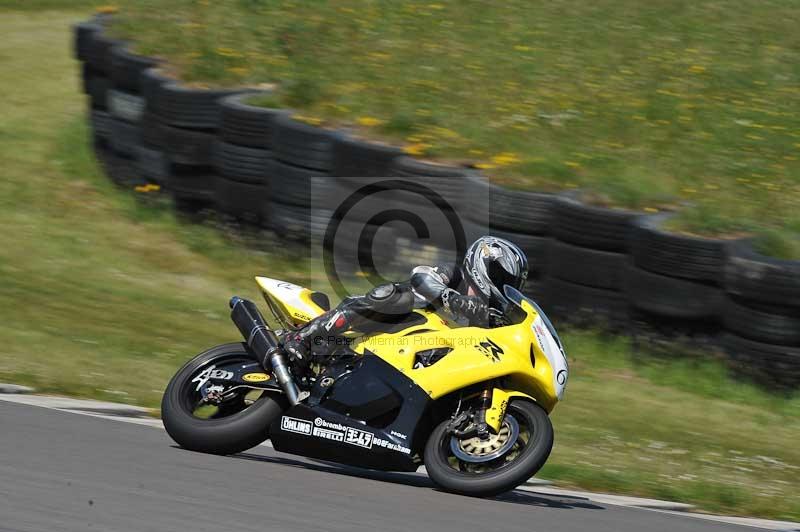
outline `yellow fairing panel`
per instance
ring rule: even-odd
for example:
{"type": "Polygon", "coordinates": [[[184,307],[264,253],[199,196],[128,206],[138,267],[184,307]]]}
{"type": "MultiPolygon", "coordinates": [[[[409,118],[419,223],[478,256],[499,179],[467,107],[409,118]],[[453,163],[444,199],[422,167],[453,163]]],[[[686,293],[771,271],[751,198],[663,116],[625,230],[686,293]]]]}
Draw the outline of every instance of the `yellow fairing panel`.
{"type": "Polygon", "coordinates": [[[365,338],[354,347],[358,351],[369,350],[393,365],[410,378],[434,399],[438,398],[476,383],[502,378],[505,387],[519,391],[532,397],[549,412],[558,400],[554,384],[553,369],[534,334],[532,325],[538,313],[531,306],[523,302],[528,317],[518,324],[492,329],[472,327],[452,328],[436,314],[421,312],[427,319],[427,323],[393,334],[380,334],[365,338]],[[442,359],[427,367],[415,367],[416,353],[435,348],[451,348],[450,352],[442,359]]]}
{"type": "Polygon", "coordinates": [[[527,399],[535,402],[535,399],[529,395],[521,392],[511,390],[507,390],[499,388],[494,388],[492,395],[492,402],[491,406],[486,412],[486,422],[496,433],[499,431],[501,423],[505,415],[506,410],[509,403],[513,398],[518,398],[527,399]]]}
{"type": "Polygon", "coordinates": [[[326,311],[317,305],[311,298],[313,291],[291,283],[265,277],[256,277],[255,279],[269,305],[286,321],[296,326],[303,325],[326,311]]]}

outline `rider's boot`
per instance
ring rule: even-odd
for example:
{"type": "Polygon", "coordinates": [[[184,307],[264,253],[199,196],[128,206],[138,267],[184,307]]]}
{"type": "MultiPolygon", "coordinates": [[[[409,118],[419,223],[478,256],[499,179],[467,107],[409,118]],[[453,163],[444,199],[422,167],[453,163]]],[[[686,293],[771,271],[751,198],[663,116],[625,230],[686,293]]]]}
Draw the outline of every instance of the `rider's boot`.
{"type": "Polygon", "coordinates": [[[283,339],[283,345],[291,360],[295,365],[301,368],[307,368],[311,362],[311,357],[317,354],[328,354],[332,343],[350,327],[351,317],[347,309],[336,308],[323,314],[314,319],[301,329],[287,333],[283,339]]]}

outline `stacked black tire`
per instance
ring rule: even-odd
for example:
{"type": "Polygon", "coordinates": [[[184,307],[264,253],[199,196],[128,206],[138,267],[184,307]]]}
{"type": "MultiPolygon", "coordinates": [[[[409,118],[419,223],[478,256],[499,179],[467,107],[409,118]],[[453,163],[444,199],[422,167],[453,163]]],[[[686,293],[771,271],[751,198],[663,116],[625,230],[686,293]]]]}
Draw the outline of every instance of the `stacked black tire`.
{"type": "Polygon", "coordinates": [[[727,296],[723,303],[722,314],[725,331],[722,337],[722,345],[734,372],[766,385],[792,389],[800,387],[800,262],[775,259],[764,256],[755,251],[748,240],[728,244],[724,275],[724,279],[727,296]]]}
{"type": "Polygon", "coordinates": [[[233,90],[212,90],[190,87],[177,82],[160,80],[153,83],[152,92],[147,95],[152,101],[147,100],[160,125],[160,133],[166,155],[170,163],[170,170],[167,184],[177,204],[192,210],[206,206],[214,206],[217,176],[214,167],[214,153],[221,116],[220,99],[242,92],[233,90]]]}
{"type": "Polygon", "coordinates": [[[635,219],[631,238],[631,262],[625,273],[628,300],[636,311],[636,332],[646,339],[663,338],[688,344],[700,350],[714,347],[719,329],[719,319],[724,292],[721,286],[727,241],[719,239],[699,237],[671,232],[663,227],[672,215],[667,213],[635,219]]]}
{"type": "Polygon", "coordinates": [[[117,169],[116,181],[122,184],[141,184],[145,182],[159,182],[160,175],[150,175],[149,168],[148,154],[144,149],[142,137],[142,120],[144,115],[145,101],[142,92],[141,73],[158,63],[154,59],[137,55],[131,52],[127,45],[120,44],[113,47],[110,52],[110,66],[111,87],[107,94],[107,102],[110,114],[110,127],[109,146],[114,156],[117,169]]]}
{"type": "Polygon", "coordinates": [[[624,329],[628,324],[629,312],[623,284],[623,273],[627,259],[629,236],[633,222],[640,214],[631,211],[608,208],[587,204],[577,192],[559,195],[553,206],[552,229],[553,239],[549,242],[547,273],[544,289],[545,308],[564,321],[580,325],[596,325],[615,330],[624,329]]]}
{"type": "Polygon", "coordinates": [[[170,159],[167,150],[166,136],[163,122],[159,116],[156,104],[158,91],[161,85],[173,82],[173,79],[157,68],[148,68],[139,73],[139,83],[144,103],[144,107],[140,121],[141,127],[141,143],[138,149],[137,160],[137,166],[142,176],[148,180],[158,184],[163,187],[169,188],[169,178],[171,171],[170,159]]]}
{"type": "Polygon", "coordinates": [[[331,176],[333,161],[333,144],[338,134],[334,131],[316,127],[294,119],[287,113],[280,113],[274,117],[274,158],[270,163],[270,175],[272,191],[268,208],[272,227],[280,234],[292,241],[305,244],[312,241],[319,242],[331,218],[333,206],[326,202],[325,188],[333,185],[334,180],[331,176]]]}
{"type": "Polygon", "coordinates": [[[390,225],[395,233],[395,254],[399,270],[407,275],[415,265],[454,264],[469,243],[469,227],[465,221],[466,203],[466,189],[470,179],[479,177],[473,169],[424,161],[405,156],[394,158],[388,173],[394,183],[393,203],[390,207],[396,210],[398,220],[390,225]]]}
{"type": "Polygon", "coordinates": [[[214,147],[213,158],[217,176],[215,182],[215,197],[218,210],[236,219],[269,225],[270,213],[269,205],[271,176],[274,172],[273,148],[275,136],[275,120],[283,111],[258,107],[248,104],[248,99],[256,95],[252,92],[228,96],[220,100],[221,118],[219,137],[214,147]]]}
{"type": "Polygon", "coordinates": [[[321,198],[318,203],[324,210],[324,214],[317,216],[312,226],[312,233],[322,245],[327,258],[332,259],[337,269],[346,275],[382,276],[388,278],[408,275],[408,267],[397,250],[396,222],[390,222],[379,225],[373,216],[378,213],[384,213],[395,207],[396,198],[393,192],[369,192],[369,188],[384,185],[391,187],[387,180],[392,174],[394,162],[403,155],[399,148],[375,142],[366,141],[352,135],[342,133],[333,137],[331,179],[328,198],[321,198]]]}
{"type": "Polygon", "coordinates": [[[525,286],[525,293],[541,303],[544,303],[543,285],[547,269],[549,248],[548,243],[550,234],[554,203],[556,199],[555,195],[507,189],[491,183],[483,176],[474,173],[468,177],[464,190],[464,219],[467,230],[467,240],[472,241],[480,236],[492,235],[507,239],[517,244],[526,252],[529,262],[529,276],[525,286]]]}
{"type": "Polygon", "coordinates": [[[74,28],[74,54],[81,62],[82,87],[88,97],[90,112],[90,120],[95,144],[99,147],[104,147],[109,139],[111,124],[111,117],[108,109],[107,98],[108,92],[111,86],[111,51],[114,46],[121,45],[121,42],[107,36],[104,30],[104,19],[96,17],[90,21],[78,24],[74,28]]]}

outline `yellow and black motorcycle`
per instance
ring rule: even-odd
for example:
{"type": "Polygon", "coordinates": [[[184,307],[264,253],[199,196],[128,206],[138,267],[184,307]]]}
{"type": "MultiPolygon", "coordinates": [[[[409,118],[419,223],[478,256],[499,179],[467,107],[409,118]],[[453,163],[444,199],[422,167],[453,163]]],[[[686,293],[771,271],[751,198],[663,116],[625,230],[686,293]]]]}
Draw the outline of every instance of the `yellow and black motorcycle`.
{"type": "Polygon", "coordinates": [[[236,297],[231,299],[231,318],[247,341],[217,346],[191,359],[170,381],[162,401],[162,419],[170,436],[185,449],[217,454],[231,454],[244,451],[268,439],[278,451],[374,469],[411,472],[424,465],[432,481],[445,490],[473,496],[490,496],[513,489],[535,474],[546,462],[554,440],[549,414],[564,394],[568,373],[567,359],[556,331],[537,303],[506,285],[508,326],[489,329],[459,326],[431,310],[418,310],[389,324],[378,333],[344,339],[338,356],[316,368],[311,379],[294,377],[280,342],[281,333],[301,326],[330,308],[326,295],[275,279],[256,277],[278,327],[271,328],[252,302],[236,297]]]}

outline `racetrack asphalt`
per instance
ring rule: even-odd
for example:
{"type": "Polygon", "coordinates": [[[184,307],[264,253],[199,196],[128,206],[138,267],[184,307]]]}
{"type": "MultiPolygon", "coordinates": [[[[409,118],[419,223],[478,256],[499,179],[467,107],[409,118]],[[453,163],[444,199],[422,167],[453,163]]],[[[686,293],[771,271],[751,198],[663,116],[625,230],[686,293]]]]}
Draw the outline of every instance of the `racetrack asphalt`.
{"type": "Polygon", "coordinates": [[[373,472],[302,459],[261,446],[240,455],[225,457],[201,454],[178,449],[163,430],[25,405],[0,402],[0,532],[81,531],[278,531],[510,531],[705,532],[754,530],[734,525],[701,521],[685,516],[594,503],[584,498],[544,495],[518,490],[491,500],[464,497],[437,491],[427,478],[413,474],[373,472]]]}

